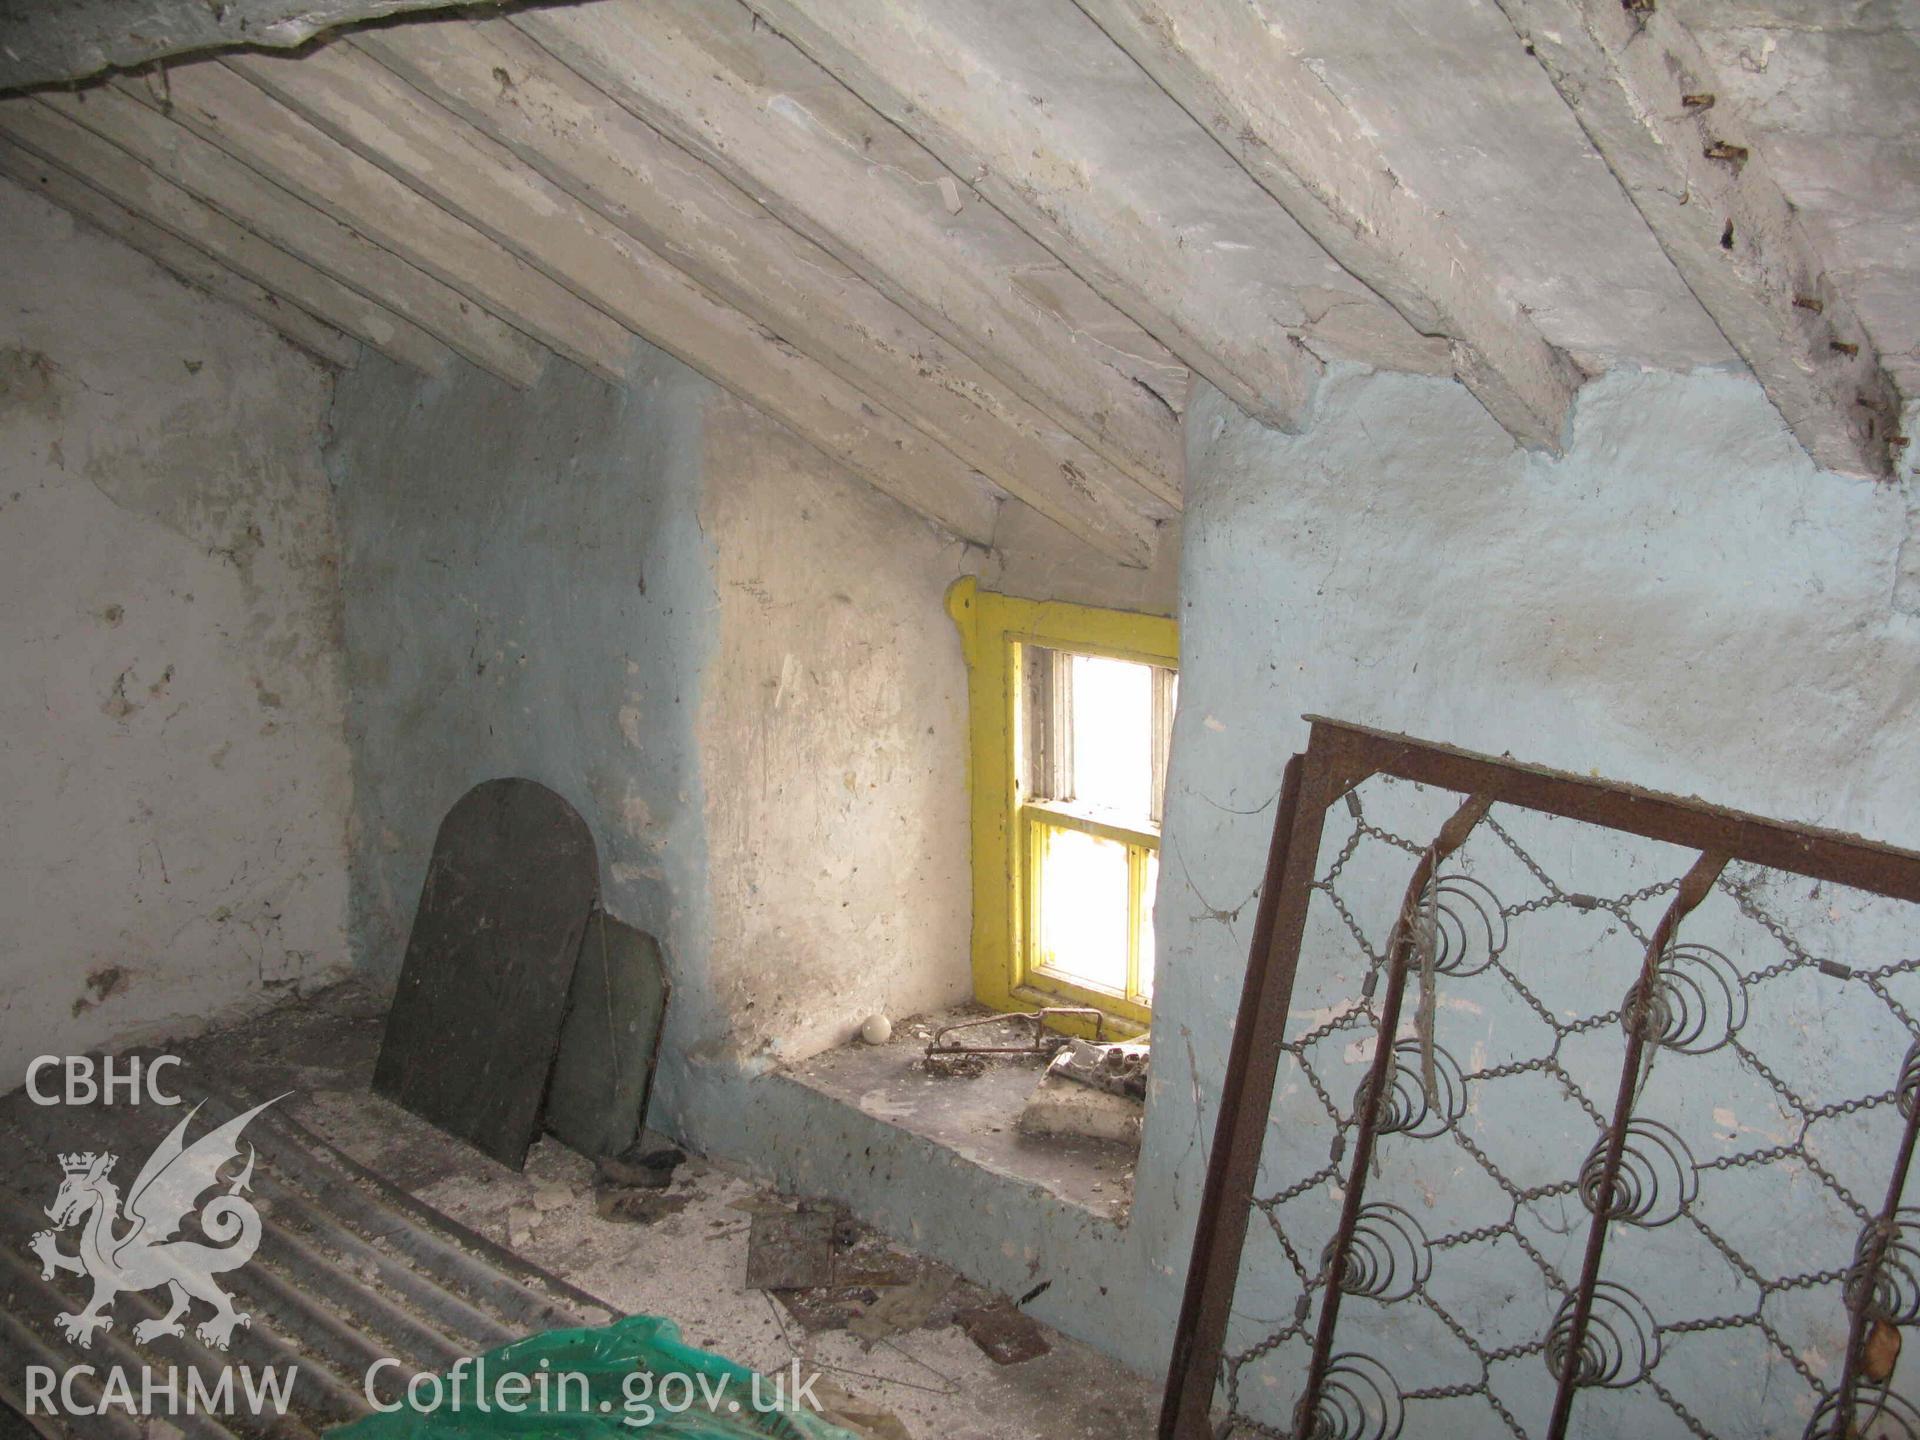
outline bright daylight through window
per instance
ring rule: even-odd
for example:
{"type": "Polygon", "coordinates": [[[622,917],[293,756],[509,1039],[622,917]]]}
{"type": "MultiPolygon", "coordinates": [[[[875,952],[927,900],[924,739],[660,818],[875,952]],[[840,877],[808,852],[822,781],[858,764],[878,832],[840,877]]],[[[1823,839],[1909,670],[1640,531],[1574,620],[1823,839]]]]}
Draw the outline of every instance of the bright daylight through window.
{"type": "Polygon", "coordinates": [[[1178,679],[1170,667],[1030,645],[1022,647],[1023,761],[1017,828],[1024,857],[1026,927],[1025,980],[1030,986],[1059,993],[1144,1011],[1151,1003],[1154,975],[1153,901],[1156,887],[1164,765],[1178,679]]]}

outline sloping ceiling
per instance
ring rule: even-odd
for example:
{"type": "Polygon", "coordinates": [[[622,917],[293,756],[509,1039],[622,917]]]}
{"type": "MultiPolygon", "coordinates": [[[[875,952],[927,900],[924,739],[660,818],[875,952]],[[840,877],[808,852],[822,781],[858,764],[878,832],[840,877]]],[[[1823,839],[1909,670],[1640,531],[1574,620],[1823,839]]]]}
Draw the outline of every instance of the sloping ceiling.
{"type": "Polygon", "coordinates": [[[410,1],[94,0],[65,10],[0,1],[0,169],[265,319],[334,364],[361,342],[428,372],[460,357],[519,387],[561,362],[621,381],[634,335],[672,352],[960,537],[990,544],[999,504],[1019,500],[1124,564],[1144,564],[1182,501],[1179,414],[1193,372],[1271,425],[1297,426],[1318,369],[1336,359],[1458,377],[1522,445],[1555,450],[1579,385],[1608,365],[1748,364],[1813,457],[1841,472],[1885,476],[1911,468],[1899,415],[1920,379],[1920,18],[1893,0],[1388,0],[1360,9],[1287,0],[604,0],[353,22],[423,6],[410,1]]]}

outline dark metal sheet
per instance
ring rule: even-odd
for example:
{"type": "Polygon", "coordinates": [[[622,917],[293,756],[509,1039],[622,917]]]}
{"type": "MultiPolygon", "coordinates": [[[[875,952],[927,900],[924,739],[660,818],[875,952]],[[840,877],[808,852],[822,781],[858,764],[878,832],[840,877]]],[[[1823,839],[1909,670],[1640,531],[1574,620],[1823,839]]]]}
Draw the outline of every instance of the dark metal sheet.
{"type": "Polygon", "coordinates": [[[483,783],[467,793],[449,812],[437,836],[373,1079],[374,1090],[517,1170],[538,1132],[542,1103],[557,1049],[575,967],[598,892],[598,860],[586,822],[560,796],[531,780],[503,779],[483,783]]]}
{"type": "Polygon", "coordinates": [[[548,1090],[546,1129],[577,1151],[594,1158],[618,1156],[635,1144],[645,1119],[669,989],[659,945],[652,936],[611,918],[601,909],[589,924],[572,984],[568,1009],[548,1090]]]}

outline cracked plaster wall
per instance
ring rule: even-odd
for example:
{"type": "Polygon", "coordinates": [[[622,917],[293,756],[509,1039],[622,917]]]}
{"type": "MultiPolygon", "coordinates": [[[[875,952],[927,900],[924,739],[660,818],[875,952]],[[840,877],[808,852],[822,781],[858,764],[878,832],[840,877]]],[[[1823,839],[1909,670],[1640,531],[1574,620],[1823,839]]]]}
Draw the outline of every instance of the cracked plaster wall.
{"type": "Polygon", "coordinates": [[[0,645],[11,660],[0,698],[0,767],[9,820],[0,832],[0,1076],[14,1084],[29,1058],[190,1033],[344,974],[348,785],[334,518],[318,451],[331,378],[263,325],[179,283],[146,260],[8,182],[0,188],[0,448],[0,645]]]}

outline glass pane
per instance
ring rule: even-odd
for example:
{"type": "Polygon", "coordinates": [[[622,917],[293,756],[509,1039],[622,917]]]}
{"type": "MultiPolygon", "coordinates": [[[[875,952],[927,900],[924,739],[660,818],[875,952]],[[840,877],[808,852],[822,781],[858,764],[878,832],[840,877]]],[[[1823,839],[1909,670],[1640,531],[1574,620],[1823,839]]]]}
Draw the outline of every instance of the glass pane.
{"type": "Polygon", "coordinates": [[[1149,821],[1152,777],[1152,670],[1149,666],[1102,657],[1072,655],[1073,796],[1078,803],[1112,812],[1140,825],[1149,821]]]}
{"type": "Polygon", "coordinates": [[[1124,995],[1127,981],[1128,855],[1125,845],[1074,831],[1036,825],[1039,853],[1037,857],[1038,908],[1035,961],[1038,967],[1074,981],[1124,995]]]}
{"type": "Polygon", "coordinates": [[[1145,857],[1144,874],[1144,892],[1141,903],[1140,933],[1138,939],[1138,998],[1150,1003],[1154,989],[1155,941],[1154,919],[1159,867],[1157,852],[1148,852],[1145,857]]]}

